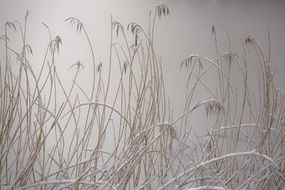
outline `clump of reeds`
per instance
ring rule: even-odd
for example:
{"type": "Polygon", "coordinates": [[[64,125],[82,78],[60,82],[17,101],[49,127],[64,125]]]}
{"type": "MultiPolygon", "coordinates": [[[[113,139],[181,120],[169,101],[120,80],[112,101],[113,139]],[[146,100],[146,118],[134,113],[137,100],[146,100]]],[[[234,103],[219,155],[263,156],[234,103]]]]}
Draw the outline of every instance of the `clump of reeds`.
{"type": "Polygon", "coordinates": [[[65,20],[76,28],[77,33],[89,44],[91,62],[93,75],[91,86],[86,89],[79,83],[79,72],[84,65],[79,61],[69,67],[75,72],[70,88],[65,87],[56,68],[56,59],[62,43],[60,36],[54,36],[45,24],[51,38],[47,45],[40,70],[34,71],[28,58],[34,54],[26,39],[28,12],[23,25],[10,22],[5,23],[5,34],[1,36],[4,58],[1,62],[0,93],[1,100],[0,115],[0,173],[1,189],[116,189],[256,189],[281,188],[285,181],[284,136],[284,98],[275,87],[270,65],[270,58],[266,59],[260,45],[252,35],[246,38],[242,44],[243,54],[238,56],[229,45],[226,53],[220,51],[215,26],[212,31],[216,44],[217,59],[212,60],[196,55],[189,55],[180,66],[188,72],[187,89],[184,112],[176,118],[171,117],[171,110],[167,102],[161,63],[157,59],[154,46],[155,19],[170,15],[167,5],[158,5],[154,12],[150,12],[150,28],[146,31],[137,23],[131,23],[126,27],[111,18],[111,22],[109,60],[103,64],[97,61],[92,42],[83,23],[76,18],[71,17],[65,20]],[[191,132],[195,130],[195,123],[190,122],[191,114],[200,109],[205,109],[205,117],[212,117],[214,122],[205,137],[199,137],[195,141],[191,132]],[[10,47],[9,34],[13,30],[21,33],[22,42],[19,52],[10,47]],[[217,74],[218,90],[214,90],[203,79],[211,70],[217,74]],[[212,98],[194,102],[197,88],[204,89],[212,98]],[[119,75],[113,75],[114,69],[119,69],[119,75]],[[256,77],[251,76],[251,70],[256,71],[256,77]]]}

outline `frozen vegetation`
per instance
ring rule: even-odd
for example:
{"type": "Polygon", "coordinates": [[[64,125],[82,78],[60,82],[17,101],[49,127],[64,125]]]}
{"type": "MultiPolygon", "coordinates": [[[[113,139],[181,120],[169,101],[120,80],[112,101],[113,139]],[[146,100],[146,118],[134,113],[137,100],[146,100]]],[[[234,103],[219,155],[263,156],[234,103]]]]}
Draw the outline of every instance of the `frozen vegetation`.
{"type": "MultiPolygon", "coordinates": [[[[217,33],[216,26],[212,26],[212,34],[216,47],[216,59],[208,59],[206,55],[191,54],[176,64],[186,75],[186,94],[179,96],[185,99],[184,111],[174,118],[165,90],[163,66],[155,50],[154,32],[160,32],[155,23],[170,16],[167,5],[158,5],[150,14],[149,28],[144,29],[136,21],[125,26],[113,18],[109,19],[112,30],[110,30],[109,59],[103,63],[99,63],[93,48],[96,44],[90,38],[84,23],[73,17],[67,18],[66,22],[88,46],[92,62],[83,63],[79,60],[65,72],[73,73],[69,85],[63,84],[61,78],[64,74],[57,71],[57,57],[61,52],[62,37],[53,34],[48,25],[43,25],[48,32],[50,40],[46,45],[45,53],[41,59],[39,69],[34,69],[29,62],[33,55],[33,49],[26,38],[29,13],[25,15],[23,23],[5,22],[5,33],[1,34],[0,99],[0,189],[145,189],[284,189],[285,173],[285,107],[284,97],[275,86],[271,65],[270,52],[265,52],[252,34],[241,41],[241,52],[235,52],[230,41],[221,50],[217,33]],[[204,119],[211,121],[208,132],[201,136],[195,135],[195,125],[192,115],[196,113],[203,114],[204,119]],[[88,88],[82,85],[79,79],[86,71],[87,64],[91,68],[92,80],[88,82],[88,88]],[[209,73],[214,73],[218,86],[213,88],[205,79],[209,73]],[[202,90],[209,95],[209,99],[204,99],[197,101],[193,97],[202,90]],[[15,48],[10,46],[12,34],[20,36],[21,40],[15,48]]],[[[268,35],[268,42],[270,50],[270,35],[268,35]]]]}

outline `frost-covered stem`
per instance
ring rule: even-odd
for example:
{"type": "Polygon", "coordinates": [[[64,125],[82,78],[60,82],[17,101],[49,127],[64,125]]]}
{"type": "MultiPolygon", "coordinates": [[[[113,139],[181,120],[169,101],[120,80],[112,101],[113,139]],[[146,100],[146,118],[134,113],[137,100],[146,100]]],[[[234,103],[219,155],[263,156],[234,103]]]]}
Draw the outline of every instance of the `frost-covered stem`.
{"type": "Polygon", "coordinates": [[[190,190],[225,190],[225,188],[224,187],[214,186],[210,186],[206,185],[208,186],[202,186],[194,188],[187,189],[190,190]]]}
{"type": "Polygon", "coordinates": [[[270,162],[274,163],[274,165],[276,165],[272,159],[266,155],[260,153],[255,150],[251,150],[253,151],[243,152],[231,153],[223,155],[223,156],[218,157],[202,162],[194,167],[190,168],[184,172],[171,179],[166,183],[158,188],[158,190],[159,190],[163,189],[171,184],[177,180],[182,177],[199,168],[209,164],[215,162],[225,159],[231,158],[233,157],[246,156],[258,156],[267,160],[270,162]]]}
{"type": "Polygon", "coordinates": [[[218,101],[214,99],[210,99],[210,100],[201,101],[197,103],[190,109],[178,117],[172,124],[173,125],[181,119],[193,111],[197,108],[204,104],[208,103],[215,102],[220,104],[220,102],[218,102],[218,101]]]}
{"type": "MultiPolygon", "coordinates": [[[[15,189],[18,190],[23,190],[29,188],[42,186],[47,185],[60,184],[73,183],[77,180],[75,179],[73,180],[53,180],[41,182],[28,185],[21,187],[15,189]]],[[[107,182],[99,181],[94,182],[84,181],[77,181],[77,183],[79,183],[83,185],[90,185],[94,186],[101,185],[105,185],[106,183],[107,182]]],[[[109,184],[107,184],[111,189],[115,190],[117,189],[109,184]]]]}

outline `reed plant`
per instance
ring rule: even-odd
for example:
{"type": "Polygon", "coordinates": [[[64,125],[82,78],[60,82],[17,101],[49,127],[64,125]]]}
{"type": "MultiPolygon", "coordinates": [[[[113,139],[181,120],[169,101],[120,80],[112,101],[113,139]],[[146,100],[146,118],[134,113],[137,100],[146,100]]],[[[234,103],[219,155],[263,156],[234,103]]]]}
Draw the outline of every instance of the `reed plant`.
{"type": "Polygon", "coordinates": [[[5,32],[1,37],[1,52],[2,56],[0,68],[0,127],[0,189],[179,189],[284,189],[285,173],[285,116],[284,97],[275,86],[270,57],[270,52],[266,57],[259,42],[251,34],[243,40],[241,53],[234,52],[229,40],[223,51],[216,33],[218,27],[212,26],[212,33],[215,44],[216,59],[212,60],[196,54],[188,55],[180,64],[181,72],[187,73],[187,79],[184,112],[174,118],[166,94],[162,69],[163,65],[157,57],[154,44],[155,23],[170,14],[167,5],[158,5],[149,15],[149,28],[146,30],[135,22],[125,26],[111,17],[110,30],[109,59],[103,64],[97,61],[94,45],[83,22],[72,16],[65,21],[77,30],[78,36],[88,44],[91,60],[88,64],[92,69],[92,81],[87,89],[79,82],[80,72],[85,72],[84,65],[80,60],[68,68],[74,75],[68,87],[62,83],[62,76],[57,70],[57,57],[60,52],[62,41],[60,36],[53,35],[48,25],[44,26],[49,32],[49,39],[40,69],[35,71],[29,61],[34,52],[26,39],[29,14],[25,15],[24,23],[12,22],[5,22],[5,32]],[[192,135],[197,127],[191,115],[200,110],[205,119],[210,117],[212,122],[204,136],[192,135]],[[22,40],[17,44],[19,49],[13,49],[10,45],[10,32],[18,33],[22,40]],[[205,78],[210,72],[214,72],[217,80],[218,88],[208,85],[205,78]],[[203,89],[211,98],[196,101],[197,89],[203,89]]]}

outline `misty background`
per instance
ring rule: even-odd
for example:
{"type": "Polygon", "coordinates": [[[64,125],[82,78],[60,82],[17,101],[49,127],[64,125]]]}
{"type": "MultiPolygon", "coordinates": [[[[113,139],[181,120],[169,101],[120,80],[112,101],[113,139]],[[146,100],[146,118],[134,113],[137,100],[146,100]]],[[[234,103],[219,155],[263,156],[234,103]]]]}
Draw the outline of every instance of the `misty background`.
{"type": "MultiPolygon", "coordinates": [[[[155,7],[162,3],[168,5],[170,12],[170,16],[157,21],[154,41],[157,54],[163,66],[167,96],[176,115],[183,112],[183,108],[185,101],[185,88],[187,76],[187,72],[180,70],[180,63],[187,55],[196,54],[212,59],[216,58],[214,41],[211,31],[212,25],[216,25],[217,35],[223,49],[223,43],[228,44],[227,31],[230,36],[233,51],[241,52],[241,40],[245,39],[247,35],[253,34],[260,43],[267,57],[269,50],[268,31],[271,37],[271,63],[274,69],[276,86],[285,93],[284,76],[285,66],[284,60],[285,54],[285,1],[230,0],[179,0],[175,1],[109,0],[66,0],[62,1],[54,0],[45,1],[29,0],[24,1],[8,0],[0,0],[0,33],[4,34],[4,22],[17,20],[22,24],[27,10],[29,14],[27,43],[31,45],[34,52],[30,59],[30,63],[35,70],[39,69],[42,63],[44,52],[49,41],[48,32],[42,23],[49,26],[53,36],[59,35],[62,40],[62,45],[56,59],[56,66],[65,87],[70,85],[75,71],[69,70],[70,66],[79,61],[85,66],[78,79],[86,90],[90,84],[86,81],[92,81],[91,66],[91,57],[87,42],[83,35],[77,35],[76,30],[64,21],[69,17],[76,17],[84,24],[94,47],[96,62],[104,64],[108,62],[111,25],[111,15],[113,20],[121,22],[126,28],[129,22],[137,22],[147,30],[149,19],[149,11],[154,11],[155,7]]],[[[11,46],[17,49],[21,48],[17,42],[20,38],[18,34],[8,33],[13,38],[11,46]]],[[[208,82],[215,81],[216,75],[208,76],[208,82]]],[[[208,96],[201,92],[200,99],[208,96]]],[[[115,70],[112,75],[117,75],[115,70]]]]}

